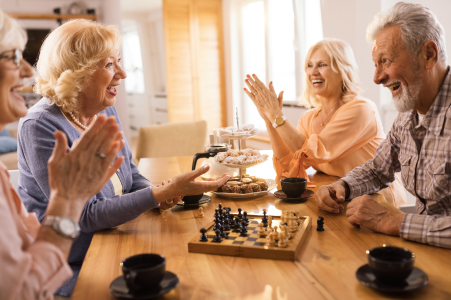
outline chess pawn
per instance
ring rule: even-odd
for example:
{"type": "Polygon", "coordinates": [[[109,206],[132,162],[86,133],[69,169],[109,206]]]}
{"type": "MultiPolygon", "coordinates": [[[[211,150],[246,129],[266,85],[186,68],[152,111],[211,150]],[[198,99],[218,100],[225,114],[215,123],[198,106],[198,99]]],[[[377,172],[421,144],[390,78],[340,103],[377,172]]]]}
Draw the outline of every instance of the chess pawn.
{"type": "Polygon", "coordinates": [[[266,237],[267,242],[266,242],[265,246],[272,247],[276,246],[275,245],[274,237],[272,233],[270,234],[266,237]]]}
{"type": "Polygon", "coordinates": [[[265,225],[263,224],[265,223],[261,222],[259,224],[259,229],[257,231],[258,234],[261,235],[265,234],[265,230],[263,226],[265,225]]]}
{"type": "Polygon", "coordinates": [[[294,220],[290,220],[288,226],[291,232],[295,232],[297,228],[295,224],[295,221],[294,220]]]}
{"type": "Polygon", "coordinates": [[[268,226],[271,227],[272,225],[272,218],[271,214],[268,218],[268,226]]]}
{"type": "Polygon", "coordinates": [[[274,239],[277,240],[279,239],[279,235],[277,226],[275,226],[273,227],[274,231],[273,236],[274,234],[274,239]]]}
{"type": "Polygon", "coordinates": [[[286,233],[282,231],[280,234],[280,237],[278,243],[278,247],[282,247],[283,248],[287,246],[285,234],[286,233]]]}
{"type": "Polygon", "coordinates": [[[238,208],[238,213],[237,217],[241,220],[243,216],[241,212],[242,212],[242,209],[240,208],[238,208]]]}
{"type": "Polygon", "coordinates": [[[268,218],[266,214],[266,209],[263,209],[263,214],[262,221],[265,227],[266,227],[268,222],[268,218]]]}

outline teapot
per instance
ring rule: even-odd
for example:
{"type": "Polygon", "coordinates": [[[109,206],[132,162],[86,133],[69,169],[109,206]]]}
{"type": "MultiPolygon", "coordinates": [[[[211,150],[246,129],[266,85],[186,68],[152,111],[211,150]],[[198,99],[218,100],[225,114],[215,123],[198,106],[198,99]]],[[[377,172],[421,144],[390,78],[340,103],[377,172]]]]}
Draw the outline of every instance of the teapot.
{"type": "Polygon", "coordinates": [[[210,169],[206,174],[201,175],[202,179],[207,180],[209,179],[214,180],[221,176],[222,174],[227,173],[231,175],[231,176],[236,175],[236,170],[229,168],[219,164],[215,163],[213,157],[217,155],[220,152],[225,152],[232,147],[230,146],[232,145],[224,143],[225,144],[209,145],[204,146],[206,152],[200,153],[196,153],[194,156],[192,166],[192,170],[196,170],[197,161],[201,158],[206,158],[201,165],[210,164],[210,169]]]}

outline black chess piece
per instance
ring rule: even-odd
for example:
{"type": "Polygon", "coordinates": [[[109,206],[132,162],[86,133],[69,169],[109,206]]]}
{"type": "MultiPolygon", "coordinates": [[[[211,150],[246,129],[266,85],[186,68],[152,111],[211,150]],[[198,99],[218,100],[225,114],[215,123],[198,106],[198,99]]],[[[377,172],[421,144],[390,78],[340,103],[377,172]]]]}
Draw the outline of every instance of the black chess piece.
{"type": "Polygon", "coordinates": [[[249,222],[249,218],[247,217],[247,213],[248,212],[244,211],[243,216],[243,222],[244,220],[247,224],[249,222]]]}
{"type": "Polygon", "coordinates": [[[266,210],[263,211],[262,223],[265,224],[262,226],[267,227],[268,222],[268,218],[266,214],[266,210]]]}
{"type": "Polygon", "coordinates": [[[202,242],[206,242],[208,241],[208,237],[204,234],[208,231],[204,228],[201,228],[200,231],[202,234],[200,238],[201,243],[202,242]]]}
{"type": "Polygon", "coordinates": [[[232,216],[232,218],[229,222],[230,229],[231,228],[235,228],[236,226],[235,220],[233,218],[232,216]]]}
{"type": "Polygon", "coordinates": [[[224,230],[226,231],[230,231],[231,228],[230,227],[229,220],[227,216],[225,216],[224,221],[224,230]]]}
{"type": "Polygon", "coordinates": [[[240,219],[238,216],[238,214],[235,218],[235,221],[238,228],[240,225],[241,220],[240,219]]]}
{"type": "Polygon", "coordinates": [[[243,216],[241,213],[242,209],[240,208],[238,208],[238,215],[237,216],[239,220],[241,220],[243,216]]]}
{"type": "Polygon", "coordinates": [[[241,222],[240,235],[242,236],[246,236],[247,230],[246,224],[247,225],[245,221],[243,221],[241,222]]]}
{"type": "Polygon", "coordinates": [[[219,229],[217,230],[215,230],[215,232],[216,236],[214,237],[212,241],[215,242],[219,243],[222,242],[222,237],[220,235],[221,233],[219,229]]]}
{"type": "Polygon", "coordinates": [[[219,203],[218,208],[221,213],[222,213],[222,209],[223,209],[222,203],[219,203]]]}
{"type": "Polygon", "coordinates": [[[216,231],[214,230],[218,229],[218,225],[222,224],[221,223],[221,221],[219,217],[215,219],[215,224],[213,230],[216,231]]]}
{"type": "Polygon", "coordinates": [[[215,213],[214,217],[216,218],[219,217],[219,209],[215,209],[215,213]]]}
{"type": "Polygon", "coordinates": [[[220,232],[220,236],[223,238],[227,237],[228,235],[228,233],[224,231],[224,227],[225,226],[221,225],[219,227],[220,232]]]}
{"type": "Polygon", "coordinates": [[[320,216],[319,216],[317,220],[317,231],[322,231],[326,230],[324,228],[324,218],[320,216]]]}

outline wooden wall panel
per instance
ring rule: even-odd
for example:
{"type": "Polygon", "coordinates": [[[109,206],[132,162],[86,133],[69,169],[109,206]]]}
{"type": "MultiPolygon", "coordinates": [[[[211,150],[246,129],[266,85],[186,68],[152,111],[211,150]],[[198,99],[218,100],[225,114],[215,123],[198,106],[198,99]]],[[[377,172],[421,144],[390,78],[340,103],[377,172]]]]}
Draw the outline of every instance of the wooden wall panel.
{"type": "Polygon", "coordinates": [[[191,46],[191,39],[190,24],[191,20],[190,13],[191,0],[165,0],[163,3],[163,16],[165,43],[165,49],[167,76],[167,94],[169,122],[194,121],[193,86],[188,79],[193,76],[192,71],[192,64],[189,59],[192,55],[191,46]]]}
{"type": "Polygon", "coordinates": [[[168,110],[170,122],[197,120],[207,120],[209,134],[214,127],[222,127],[226,125],[226,113],[223,42],[222,21],[222,7],[221,0],[163,0],[163,8],[167,70],[168,94],[168,110]]]}

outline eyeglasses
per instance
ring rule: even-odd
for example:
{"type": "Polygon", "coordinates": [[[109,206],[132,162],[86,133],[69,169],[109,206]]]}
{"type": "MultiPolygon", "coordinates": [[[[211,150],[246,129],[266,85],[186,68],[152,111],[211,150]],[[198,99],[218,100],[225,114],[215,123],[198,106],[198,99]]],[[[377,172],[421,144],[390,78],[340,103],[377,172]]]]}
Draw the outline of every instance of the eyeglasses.
{"type": "Polygon", "coordinates": [[[23,60],[23,55],[21,50],[17,49],[14,50],[11,50],[15,52],[14,53],[12,56],[1,54],[0,55],[0,59],[4,58],[10,60],[11,60],[16,64],[17,68],[20,68],[21,62],[22,58],[23,60]]]}

